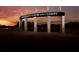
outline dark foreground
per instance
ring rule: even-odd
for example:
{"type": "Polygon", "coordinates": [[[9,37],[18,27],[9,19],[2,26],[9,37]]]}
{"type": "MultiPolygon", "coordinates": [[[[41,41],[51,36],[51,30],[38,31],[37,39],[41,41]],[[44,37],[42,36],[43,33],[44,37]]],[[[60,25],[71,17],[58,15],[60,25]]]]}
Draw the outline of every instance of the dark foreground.
{"type": "Polygon", "coordinates": [[[58,32],[60,33],[56,32],[58,33],[54,32],[51,33],[41,32],[36,33],[32,32],[21,32],[17,31],[19,32],[13,31],[4,31],[0,32],[0,51],[3,52],[59,52],[63,51],[61,52],[65,51],[63,52],[67,51],[71,52],[71,51],[75,52],[73,51],[79,51],[79,35],[77,34],[78,35],[74,34],[66,33],[62,33],[58,32]]]}

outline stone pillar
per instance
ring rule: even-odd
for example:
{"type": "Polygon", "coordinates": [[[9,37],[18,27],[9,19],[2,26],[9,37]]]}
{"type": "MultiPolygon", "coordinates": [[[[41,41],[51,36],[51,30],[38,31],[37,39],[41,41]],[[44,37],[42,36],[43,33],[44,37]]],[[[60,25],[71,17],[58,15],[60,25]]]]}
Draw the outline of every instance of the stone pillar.
{"type": "Polygon", "coordinates": [[[19,30],[22,30],[22,19],[20,19],[19,22],[19,30]]]}
{"type": "Polygon", "coordinates": [[[27,19],[28,18],[24,19],[24,31],[27,31],[27,19]]]}
{"type": "Polygon", "coordinates": [[[37,21],[35,16],[34,19],[34,32],[37,32],[37,21]]]}
{"type": "Polygon", "coordinates": [[[61,23],[61,31],[64,32],[65,32],[65,16],[62,16],[61,23]]]}
{"type": "MultiPolygon", "coordinates": [[[[51,27],[50,24],[51,26],[50,21],[51,21],[50,18],[52,17],[48,16],[47,28],[47,31],[48,33],[51,32],[51,27]]],[[[47,11],[49,12],[50,11],[50,7],[48,5],[47,7],[47,11]]]]}
{"type": "Polygon", "coordinates": [[[51,21],[50,16],[48,16],[47,27],[47,31],[48,33],[51,32],[51,21]]]}

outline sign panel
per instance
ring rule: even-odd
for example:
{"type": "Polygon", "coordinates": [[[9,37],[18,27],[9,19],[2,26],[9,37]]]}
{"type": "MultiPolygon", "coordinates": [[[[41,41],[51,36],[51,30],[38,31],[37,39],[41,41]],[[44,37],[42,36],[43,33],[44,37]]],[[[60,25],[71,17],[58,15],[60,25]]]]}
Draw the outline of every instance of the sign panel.
{"type": "Polygon", "coordinates": [[[64,16],[66,14],[63,12],[46,12],[42,13],[37,13],[25,15],[20,17],[20,19],[29,18],[36,17],[40,17],[53,16],[64,16]]]}

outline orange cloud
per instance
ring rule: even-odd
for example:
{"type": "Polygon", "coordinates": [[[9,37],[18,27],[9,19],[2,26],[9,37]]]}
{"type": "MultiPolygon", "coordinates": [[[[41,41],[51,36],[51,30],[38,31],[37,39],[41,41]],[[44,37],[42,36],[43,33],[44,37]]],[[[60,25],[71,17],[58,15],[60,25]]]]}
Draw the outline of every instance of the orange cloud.
{"type": "Polygon", "coordinates": [[[0,16],[0,19],[4,18],[8,18],[8,16],[0,16]]]}
{"type": "Polygon", "coordinates": [[[12,22],[4,20],[0,20],[0,25],[10,26],[14,26],[15,24],[12,22]]]}

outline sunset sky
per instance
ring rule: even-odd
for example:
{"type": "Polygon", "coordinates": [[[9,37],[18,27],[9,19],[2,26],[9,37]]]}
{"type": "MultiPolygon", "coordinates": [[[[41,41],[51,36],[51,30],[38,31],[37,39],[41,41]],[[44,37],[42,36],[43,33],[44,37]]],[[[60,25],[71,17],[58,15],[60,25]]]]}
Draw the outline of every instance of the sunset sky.
{"type": "MultiPolygon", "coordinates": [[[[0,25],[14,26],[18,21],[20,16],[23,15],[30,14],[31,13],[35,13],[35,9],[34,8],[36,7],[38,11],[36,12],[46,12],[47,11],[46,6],[0,6],[0,25]]],[[[66,22],[71,22],[69,21],[75,22],[75,21],[79,22],[79,7],[77,6],[62,6],[62,11],[66,12],[65,13],[66,18],[66,22]]],[[[50,6],[49,8],[51,9],[48,11],[59,11],[59,7],[57,6],[50,6]]],[[[40,21],[42,21],[41,19],[40,21]]]]}

